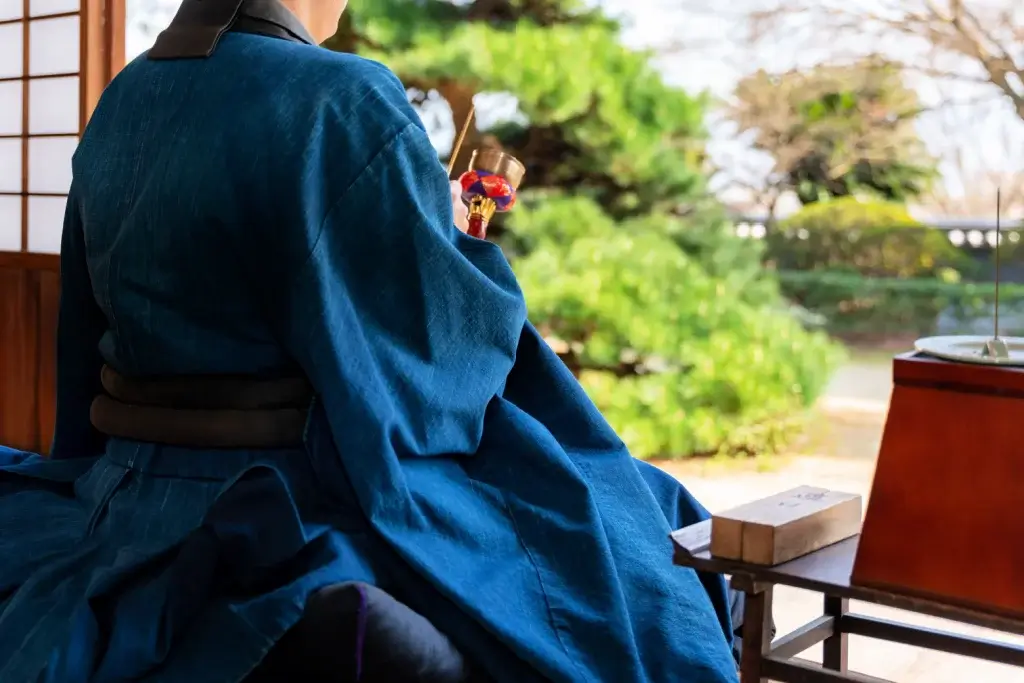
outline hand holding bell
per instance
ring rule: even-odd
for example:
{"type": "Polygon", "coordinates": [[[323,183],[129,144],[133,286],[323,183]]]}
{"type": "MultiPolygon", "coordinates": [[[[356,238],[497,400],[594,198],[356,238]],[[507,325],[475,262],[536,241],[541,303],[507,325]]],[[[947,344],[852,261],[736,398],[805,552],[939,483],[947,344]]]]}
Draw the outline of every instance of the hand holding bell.
{"type": "MultiPolygon", "coordinates": [[[[517,190],[525,174],[525,166],[512,156],[497,149],[475,150],[469,163],[469,170],[460,177],[458,181],[462,189],[462,199],[469,209],[469,235],[482,239],[486,238],[487,226],[495,213],[509,211],[515,204],[517,190]]],[[[453,147],[447,171],[450,178],[455,161],[475,113],[475,106],[471,108],[453,147]]]]}

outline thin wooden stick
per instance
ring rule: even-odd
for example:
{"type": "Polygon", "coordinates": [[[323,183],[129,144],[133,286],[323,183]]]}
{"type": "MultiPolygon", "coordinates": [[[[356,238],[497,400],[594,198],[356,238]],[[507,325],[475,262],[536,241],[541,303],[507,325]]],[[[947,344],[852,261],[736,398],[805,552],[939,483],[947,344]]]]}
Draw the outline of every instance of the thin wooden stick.
{"type": "Polygon", "coordinates": [[[1000,332],[1000,322],[999,318],[1000,306],[1000,287],[1001,275],[1000,271],[1001,261],[1001,210],[1002,206],[1001,197],[1001,188],[997,188],[996,193],[996,242],[994,251],[995,253],[995,287],[994,310],[994,339],[998,340],[1000,332]]]}
{"type": "Polygon", "coordinates": [[[453,171],[455,163],[466,135],[474,117],[475,111],[475,105],[471,105],[470,110],[459,134],[454,144],[451,152],[447,170],[449,178],[453,171]]]}

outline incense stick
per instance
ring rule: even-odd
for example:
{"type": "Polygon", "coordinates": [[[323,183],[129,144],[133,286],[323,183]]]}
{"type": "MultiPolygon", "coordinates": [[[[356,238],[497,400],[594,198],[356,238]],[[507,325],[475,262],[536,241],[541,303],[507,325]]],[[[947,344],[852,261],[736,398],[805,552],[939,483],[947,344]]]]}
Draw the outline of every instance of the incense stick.
{"type": "Polygon", "coordinates": [[[457,158],[466,135],[474,117],[475,111],[475,105],[471,105],[469,112],[460,132],[453,146],[448,164],[447,171],[449,177],[451,176],[457,158]]]}
{"type": "Polygon", "coordinates": [[[996,225],[995,264],[994,331],[994,339],[999,339],[1000,282],[1001,278],[1000,269],[1001,257],[1000,259],[1001,236],[1001,188],[997,188],[996,195],[996,225]]]}

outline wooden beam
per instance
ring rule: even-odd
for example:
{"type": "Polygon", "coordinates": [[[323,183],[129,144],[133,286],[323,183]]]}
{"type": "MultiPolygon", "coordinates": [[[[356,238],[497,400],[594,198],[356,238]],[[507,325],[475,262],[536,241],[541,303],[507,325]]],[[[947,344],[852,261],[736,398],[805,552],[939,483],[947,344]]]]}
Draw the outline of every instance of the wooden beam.
{"type": "Polygon", "coordinates": [[[81,102],[80,121],[83,129],[106,86],[123,67],[125,62],[125,0],[82,0],[81,36],[81,102]]]}

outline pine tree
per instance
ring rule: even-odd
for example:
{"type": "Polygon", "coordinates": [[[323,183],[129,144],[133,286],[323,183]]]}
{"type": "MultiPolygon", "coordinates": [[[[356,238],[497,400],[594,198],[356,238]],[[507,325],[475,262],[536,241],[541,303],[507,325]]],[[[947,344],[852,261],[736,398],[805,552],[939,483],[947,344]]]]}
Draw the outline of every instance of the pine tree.
{"type": "Polygon", "coordinates": [[[757,452],[776,448],[794,419],[820,392],[838,355],[835,347],[819,335],[805,332],[787,311],[774,280],[762,270],[757,246],[734,236],[717,203],[707,194],[704,170],[704,99],[667,86],[650,63],[650,55],[623,47],[617,22],[577,0],[477,0],[470,4],[436,0],[353,0],[330,47],[382,61],[397,73],[425,114],[447,116],[447,131],[460,127],[476,97],[485,119],[485,99],[514,98],[515,113],[471,131],[455,169],[464,169],[475,146],[500,145],[525,163],[528,170],[519,206],[492,226],[491,234],[507,252],[526,293],[532,321],[548,338],[637,457],[674,457],[723,451],[757,452]]]}

